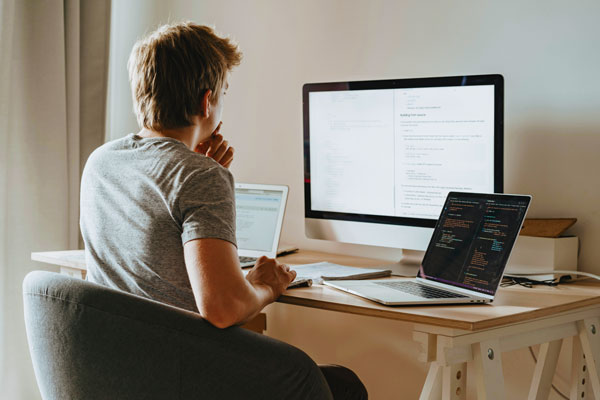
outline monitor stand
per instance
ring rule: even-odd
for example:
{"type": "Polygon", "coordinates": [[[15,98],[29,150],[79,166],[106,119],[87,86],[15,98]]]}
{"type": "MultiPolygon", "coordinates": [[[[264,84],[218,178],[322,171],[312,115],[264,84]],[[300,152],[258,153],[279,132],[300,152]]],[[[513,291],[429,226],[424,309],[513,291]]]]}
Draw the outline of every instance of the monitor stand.
{"type": "Polygon", "coordinates": [[[418,269],[421,264],[425,251],[402,249],[402,255],[399,261],[391,264],[381,265],[376,268],[389,269],[392,271],[392,275],[396,276],[411,277],[416,277],[418,269]]]}

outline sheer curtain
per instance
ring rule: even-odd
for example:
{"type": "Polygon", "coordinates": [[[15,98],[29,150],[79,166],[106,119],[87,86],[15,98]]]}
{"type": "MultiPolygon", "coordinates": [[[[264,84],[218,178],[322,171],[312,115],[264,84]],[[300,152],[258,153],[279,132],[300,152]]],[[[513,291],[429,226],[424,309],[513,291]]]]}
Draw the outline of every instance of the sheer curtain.
{"type": "Polygon", "coordinates": [[[32,369],[23,321],[21,282],[29,271],[48,267],[30,261],[30,252],[75,248],[79,248],[78,215],[78,193],[81,168],[91,151],[103,142],[110,14],[110,1],[50,0],[0,0],[0,332],[0,399],[34,399],[40,397],[32,369]]]}

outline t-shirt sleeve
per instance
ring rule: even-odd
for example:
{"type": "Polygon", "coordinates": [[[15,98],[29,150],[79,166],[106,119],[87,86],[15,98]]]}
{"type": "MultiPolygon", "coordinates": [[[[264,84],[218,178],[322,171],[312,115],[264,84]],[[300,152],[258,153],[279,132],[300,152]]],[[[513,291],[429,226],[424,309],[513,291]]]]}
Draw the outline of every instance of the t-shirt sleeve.
{"type": "Polygon", "coordinates": [[[183,183],[178,198],[179,213],[182,219],[182,244],[194,239],[207,238],[216,238],[228,241],[236,245],[234,180],[232,174],[226,169],[217,164],[206,169],[194,171],[183,183]]]}

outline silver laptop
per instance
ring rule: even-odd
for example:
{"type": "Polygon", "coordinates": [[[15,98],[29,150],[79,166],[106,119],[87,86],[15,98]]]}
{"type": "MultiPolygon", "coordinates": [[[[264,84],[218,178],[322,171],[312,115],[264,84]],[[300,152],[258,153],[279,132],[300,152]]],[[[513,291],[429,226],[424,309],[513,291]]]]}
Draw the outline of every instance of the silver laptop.
{"type": "Polygon", "coordinates": [[[236,210],[236,236],[238,248],[238,253],[242,267],[248,267],[253,266],[257,258],[263,255],[274,259],[279,252],[290,251],[289,248],[278,250],[279,243],[288,193],[288,187],[283,185],[275,185],[236,183],[235,188],[236,210]]]}
{"type": "Polygon", "coordinates": [[[521,228],[532,196],[519,195],[487,194],[449,192],[416,278],[417,279],[394,279],[374,281],[325,281],[324,284],[386,305],[403,305],[457,303],[489,303],[493,301],[511,251],[521,228]]]}

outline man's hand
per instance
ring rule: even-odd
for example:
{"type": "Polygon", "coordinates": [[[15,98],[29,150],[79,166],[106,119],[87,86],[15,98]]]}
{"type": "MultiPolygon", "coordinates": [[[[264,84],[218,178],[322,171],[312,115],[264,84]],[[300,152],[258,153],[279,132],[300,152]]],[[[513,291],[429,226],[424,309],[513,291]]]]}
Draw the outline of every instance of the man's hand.
{"type": "Polygon", "coordinates": [[[195,152],[205,155],[212,158],[226,168],[229,168],[233,160],[234,148],[229,146],[228,143],[219,132],[223,122],[220,122],[216,129],[211,135],[209,139],[201,143],[196,147],[195,152]]]}
{"type": "Polygon", "coordinates": [[[272,301],[275,301],[286,289],[296,276],[296,272],[290,269],[287,265],[279,263],[277,260],[262,256],[257,261],[254,267],[249,272],[245,278],[253,285],[261,285],[269,287],[273,293],[272,301]]]}

